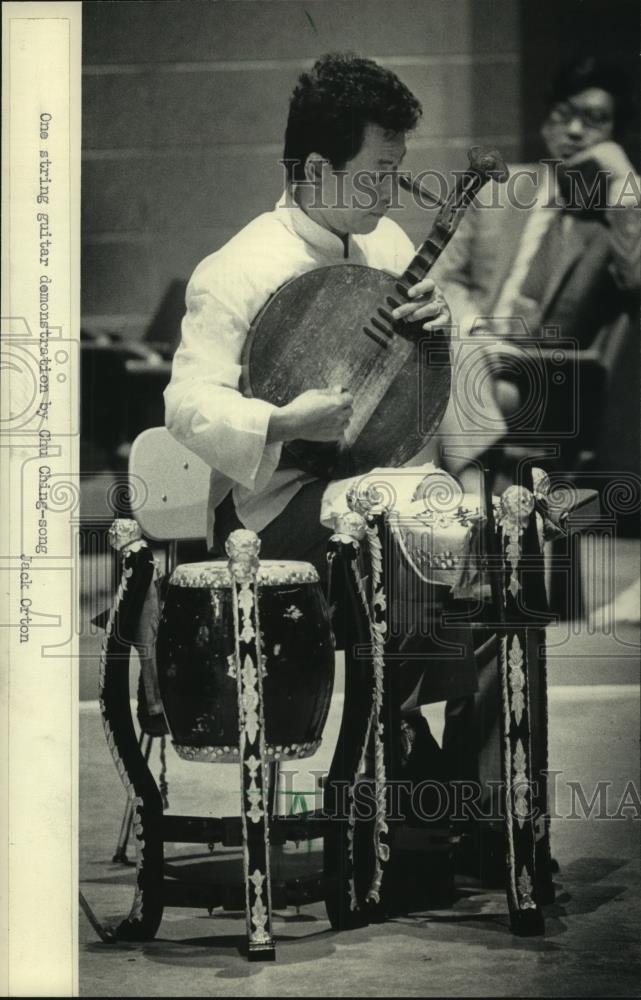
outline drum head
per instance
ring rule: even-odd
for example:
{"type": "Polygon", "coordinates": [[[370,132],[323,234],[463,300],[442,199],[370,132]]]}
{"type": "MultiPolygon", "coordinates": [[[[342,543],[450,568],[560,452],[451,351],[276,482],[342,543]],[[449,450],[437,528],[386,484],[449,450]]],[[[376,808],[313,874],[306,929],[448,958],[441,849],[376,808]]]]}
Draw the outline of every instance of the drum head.
{"type": "MultiPolygon", "coordinates": [[[[231,577],[227,561],[205,561],[181,565],[174,570],[170,580],[171,586],[193,588],[222,588],[231,586],[231,577]]],[[[316,569],[311,564],[301,561],[291,561],[262,560],[257,575],[258,586],[278,586],[320,582],[316,569]]]]}

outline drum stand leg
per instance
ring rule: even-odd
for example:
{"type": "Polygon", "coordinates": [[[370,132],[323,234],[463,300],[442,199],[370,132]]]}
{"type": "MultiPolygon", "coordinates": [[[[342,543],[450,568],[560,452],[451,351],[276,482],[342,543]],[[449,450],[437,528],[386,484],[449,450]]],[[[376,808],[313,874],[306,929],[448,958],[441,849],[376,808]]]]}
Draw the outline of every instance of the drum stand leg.
{"type": "Polygon", "coordinates": [[[142,751],[142,742],[136,733],[131,713],[128,669],[131,640],[123,637],[132,636],[144,597],[152,581],[154,568],[153,557],[148,547],[141,545],[137,550],[124,552],[122,560],[122,578],[106,629],[101,658],[99,698],[106,737],[116,766],[132,803],[132,827],[136,843],[137,865],[136,889],[130,914],[113,932],[119,940],[152,940],[163,917],[163,881],[162,798],[142,751]]]}
{"type": "MultiPolygon", "coordinates": [[[[133,812],[132,802],[128,796],[126,802],[116,849],[112,859],[112,863],[130,864],[127,854],[127,848],[131,831],[133,812]]],[[[141,732],[138,743],[146,763],[149,759],[154,737],[141,732]]]]}
{"type": "Polygon", "coordinates": [[[498,657],[500,712],[501,763],[508,905],[512,932],[520,937],[544,934],[544,917],[536,898],[536,867],[530,689],[528,671],[527,628],[514,622],[522,618],[525,610],[505,586],[502,556],[498,549],[488,470],[485,474],[485,509],[487,520],[486,540],[490,580],[494,608],[498,615],[498,657]]]}
{"type": "MultiPolygon", "coordinates": [[[[410,803],[402,796],[401,787],[400,756],[401,710],[398,664],[386,659],[385,668],[383,702],[385,767],[387,781],[398,788],[400,793],[398,801],[401,814],[410,803]]],[[[399,899],[398,890],[394,876],[394,863],[398,861],[398,834],[403,822],[399,819],[387,818],[388,831],[385,838],[390,852],[390,859],[385,866],[382,883],[382,902],[375,917],[379,921],[404,909],[404,900],[399,899]]]]}
{"type": "Polygon", "coordinates": [[[548,724],[547,695],[546,637],[544,630],[534,630],[529,631],[531,640],[528,644],[528,654],[533,658],[536,665],[536,677],[531,680],[531,695],[533,724],[532,731],[533,757],[536,763],[534,773],[538,794],[535,799],[537,815],[537,825],[535,854],[536,858],[536,899],[540,905],[549,905],[555,902],[555,888],[553,880],[554,864],[551,854],[550,817],[548,798],[548,743],[549,739],[548,724]]]}
{"type": "MultiPolygon", "coordinates": [[[[133,809],[131,799],[127,797],[116,848],[112,859],[112,863],[130,864],[127,854],[127,849],[131,832],[133,809]]],[[[167,545],[165,571],[168,579],[177,563],[177,541],[173,540],[167,545]]],[[[146,763],[148,763],[153,744],[154,736],[141,731],[138,743],[146,763]]],[[[118,588],[118,561],[116,558],[113,565],[113,577],[112,586],[115,593],[118,588]]]]}
{"type": "Polygon", "coordinates": [[[367,738],[372,704],[373,666],[370,656],[355,654],[359,648],[366,649],[371,639],[362,604],[354,585],[355,578],[352,563],[356,556],[356,547],[339,538],[330,542],[334,566],[331,577],[330,602],[343,602],[345,610],[345,690],[342,720],[332,763],[324,785],[323,812],[331,820],[324,833],[324,866],[325,902],[330,924],[334,930],[345,930],[367,925],[369,918],[357,891],[371,873],[371,843],[363,845],[362,829],[365,824],[361,821],[350,827],[349,796],[357,794],[355,778],[367,738]]]}
{"type": "Polygon", "coordinates": [[[122,657],[115,656],[113,661],[107,660],[101,687],[102,714],[109,745],[120,776],[128,791],[132,812],[131,826],[134,832],[136,847],[136,888],[130,914],[112,931],[118,939],[126,941],[150,941],[158,931],[163,911],[163,870],[162,799],[137,739],[129,705],[129,682],[127,666],[122,664],[122,657]]]}
{"type": "Polygon", "coordinates": [[[255,755],[250,752],[241,755],[241,817],[243,829],[243,859],[248,947],[248,961],[275,961],[275,948],[272,930],[271,891],[269,856],[269,819],[266,809],[265,782],[261,773],[263,769],[255,755]]]}
{"type": "Polygon", "coordinates": [[[512,932],[521,936],[537,935],[544,932],[543,914],[535,898],[537,885],[533,802],[530,695],[528,680],[526,630],[508,627],[499,644],[499,664],[502,711],[503,770],[508,902],[512,932]]]}
{"type": "Polygon", "coordinates": [[[268,770],[267,811],[270,818],[274,815],[276,806],[276,799],[278,788],[280,770],[278,760],[268,766],[268,770]]]}
{"type": "Polygon", "coordinates": [[[276,958],[272,928],[269,824],[269,765],[266,752],[263,689],[264,664],[261,650],[256,575],[249,578],[242,568],[237,570],[232,557],[229,568],[236,579],[234,586],[234,611],[236,642],[236,675],[240,744],[241,816],[248,952],[249,961],[272,961],[276,958]]]}

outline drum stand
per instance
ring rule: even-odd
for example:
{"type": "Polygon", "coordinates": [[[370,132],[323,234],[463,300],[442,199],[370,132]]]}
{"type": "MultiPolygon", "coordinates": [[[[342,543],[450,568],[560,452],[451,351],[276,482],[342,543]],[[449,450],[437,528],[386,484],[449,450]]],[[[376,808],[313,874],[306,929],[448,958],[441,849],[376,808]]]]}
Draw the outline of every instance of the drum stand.
{"type": "MultiPolygon", "coordinates": [[[[211,911],[220,905],[227,910],[246,909],[248,960],[264,961],[276,958],[272,927],[272,907],[297,906],[324,899],[325,890],[321,873],[271,882],[269,845],[297,842],[323,836],[323,819],[314,815],[272,818],[277,769],[265,753],[261,658],[257,639],[256,584],[242,556],[231,563],[244,622],[239,634],[236,662],[240,730],[241,816],[216,818],[164,815],[162,797],[148,765],[152,735],[144,732],[146,709],[138,705],[144,733],[137,737],[130,707],[128,669],[130,650],[135,641],[142,610],[156,571],[153,555],[135,522],[115,522],[111,535],[122,556],[122,572],[117,594],[107,623],[101,658],[99,702],[108,744],[128,795],[131,818],[124,816],[118,848],[124,849],[127,835],[131,830],[136,848],[136,886],[132,908],[127,918],[107,934],[109,940],[145,941],[155,937],[165,906],[196,907],[211,911]],[[165,864],[164,846],[167,842],[241,847],[244,874],[242,885],[187,880],[174,866],[165,864]]],[[[144,686],[139,686],[139,698],[144,699],[144,686]]]]}
{"type": "MultiPolygon", "coordinates": [[[[332,925],[341,929],[379,921],[394,912],[398,894],[394,892],[392,860],[400,842],[403,824],[386,816],[385,791],[403,778],[400,766],[400,702],[396,663],[386,659],[387,617],[395,599],[393,559],[399,559],[385,522],[385,510],[361,499],[344,518],[330,545],[334,592],[330,600],[344,599],[349,609],[350,630],[346,640],[346,678],[345,711],[339,742],[343,752],[335,756],[325,790],[325,812],[337,811],[340,791],[347,783],[348,801],[339,821],[333,824],[325,839],[326,876],[339,892],[327,900],[332,925]],[[374,812],[364,821],[357,818],[358,783],[353,776],[363,773],[367,745],[374,743],[373,761],[374,812]],[[359,549],[367,537],[373,579],[369,597],[358,569],[359,549]]],[[[527,487],[511,487],[518,508],[511,521],[505,510],[503,522],[497,526],[486,472],[484,549],[483,564],[492,589],[491,622],[467,622],[497,638],[502,788],[502,813],[507,898],[511,929],[516,935],[538,935],[545,931],[541,905],[553,901],[546,780],[547,760],[547,724],[544,627],[549,621],[544,586],[543,561],[539,545],[531,470],[524,468],[527,487]],[[518,560],[508,545],[510,530],[522,540],[518,560]],[[533,677],[529,673],[531,654],[535,654],[533,677]],[[522,503],[532,504],[523,516],[522,503]],[[517,563],[508,565],[510,555],[517,563]]],[[[451,850],[456,837],[447,837],[447,831],[424,827],[423,849],[451,850]]]]}
{"type": "MultiPolygon", "coordinates": [[[[330,540],[330,600],[345,608],[345,695],[343,716],[336,752],[325,784],[324,813],[333,819],[325,835],[326,906],[332,927],[342,930],[382,921],[405,907],[406,901],[395,882],[399,867],[393,865],[411,849],[410,857],[442,855],[452,852],[450,829],[442,823],[431,823],[421,829],[406,827],[399,817],[403,787],[410,783],[402,775],[400,747],[401,718],[396,663],[386,657],[386,612],[389,593],[384,581],[391,579],[383,546],[378,544],[382,520],[354,513],[341,517],[337,532],[330,540]],[[365,538],[371,557],[367,579],[363,572],[362,559],[365,538]]],[[[414,886],[418,875],[415,871],[412,875],[414,886]]]]}
{"type": "MultiPolygon", "coordinates": [[[[127,855],[127,849],[129,841],[133,816],[133,810],[131,800],[127,796],[116,847],[111,862],[128,865],[132,864],[127,855]]],[[[145,724],[145,713],[141,713],[142,717],[139,720],[141,724],[141,730],[139,740],[139,745],[146,763],[148,763],[155,738],[158,737],[158,721],[153,727],[153,731],[149,732],[145,724]]],[[[169,578],[177,564],[178,542],[172,539],[167,543],[165,561],[165,578],[169,578]]],[[[163,734],[168,731],[163,719],[163,734]]],[[[114,580],[113,592],[118,591],[114,580]]]]}

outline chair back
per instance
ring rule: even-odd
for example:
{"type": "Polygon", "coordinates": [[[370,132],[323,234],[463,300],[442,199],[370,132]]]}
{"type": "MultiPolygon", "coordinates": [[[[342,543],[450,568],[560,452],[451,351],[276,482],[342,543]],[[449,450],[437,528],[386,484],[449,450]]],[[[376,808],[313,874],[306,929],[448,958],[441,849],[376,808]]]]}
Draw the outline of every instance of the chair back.
{"type": "Polygon", "coordinates": [[[144,430],[133,442],[129,459],[129,474],[133,513],[145,536],[152,540],[168,541],[206,538],[208,494],[211,469],[201,459],[175,440],[163,426],[144,430]]]}

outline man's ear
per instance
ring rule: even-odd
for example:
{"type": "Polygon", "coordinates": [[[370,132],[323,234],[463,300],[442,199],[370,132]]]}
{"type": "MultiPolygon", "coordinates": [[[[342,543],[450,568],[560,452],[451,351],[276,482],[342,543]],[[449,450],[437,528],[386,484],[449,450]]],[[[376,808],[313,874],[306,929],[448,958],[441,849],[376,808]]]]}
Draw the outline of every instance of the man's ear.
{"type": "Polygon", "coordinates": [[[323,167],[328,161],[319,154],[312,151],[308,156],[305,162],[305,179],[312,184],[321,184],[323,172],[323,167]]]}

